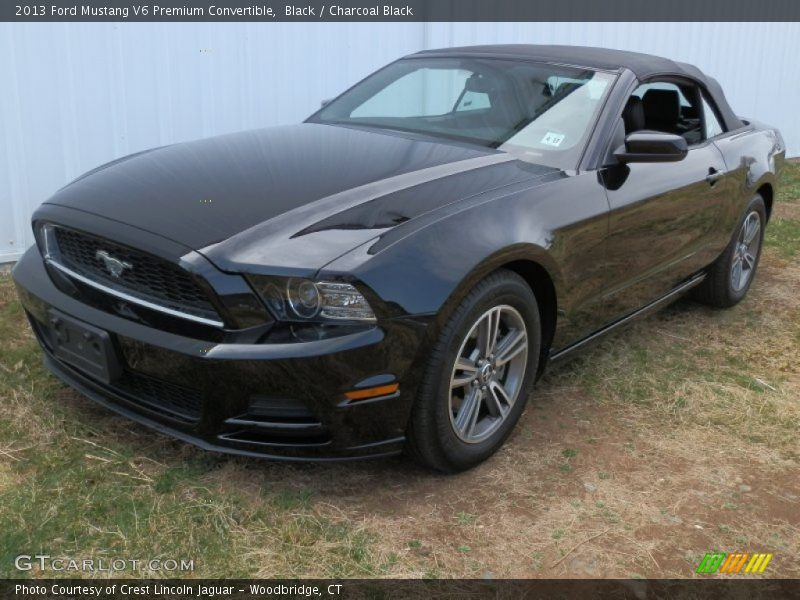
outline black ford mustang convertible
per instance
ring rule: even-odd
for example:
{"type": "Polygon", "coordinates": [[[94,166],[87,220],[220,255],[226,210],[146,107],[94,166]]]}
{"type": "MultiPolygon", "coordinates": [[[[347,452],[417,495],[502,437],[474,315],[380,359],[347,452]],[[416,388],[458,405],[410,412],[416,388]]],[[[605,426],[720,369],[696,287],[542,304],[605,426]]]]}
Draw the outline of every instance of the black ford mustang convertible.
{"type": "Polygon", "coordinates": [[[786,148],[777,129],[735,116],[717,82],[692,66],[642,54],[590,48],[543,46],[486,46],[419,52],[388,65],[329,102],[302,124],[244,132],[144,151],[101,166],[65,186],[37,210],[32,220],[38,247],[28,251],[13,271],[18,291],[50,370],[66,383],[105,406],[153,428],[210,450],[297,460],[325,460],[407,453],[442,472],[469,468],[496,452],[517,423],[533,384],[549,363],[567,356],[595,338],[690,291],[711,306],[730,307],[742,299],[753,282],[786,148]]]}

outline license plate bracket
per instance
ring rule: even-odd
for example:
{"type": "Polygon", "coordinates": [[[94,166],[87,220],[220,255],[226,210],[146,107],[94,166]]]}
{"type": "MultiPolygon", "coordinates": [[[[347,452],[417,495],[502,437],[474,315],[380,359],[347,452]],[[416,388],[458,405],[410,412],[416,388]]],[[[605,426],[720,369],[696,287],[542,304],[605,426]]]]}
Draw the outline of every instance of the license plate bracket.
{"type": "Polygon", "coordinates": [[[92,377],[105,383],[110,383],[122,373],[121,365],[108,332],[72,318],[51,308],[48,312],[48,319],[49,337],[56,357],[92,377]]]}

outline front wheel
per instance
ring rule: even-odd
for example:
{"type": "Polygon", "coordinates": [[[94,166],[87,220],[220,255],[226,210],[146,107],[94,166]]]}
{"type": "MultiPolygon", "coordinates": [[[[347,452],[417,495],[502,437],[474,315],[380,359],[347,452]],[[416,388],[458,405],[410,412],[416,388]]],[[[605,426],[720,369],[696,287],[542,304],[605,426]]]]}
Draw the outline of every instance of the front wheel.
{"type": "Polygon", "coordinates": [[[757,193],[753,198],[742,216],[733,238],[721,256],[709,267],[706,280],[698,287],[695,296],[701,301],[716,307],[725,308],[733,306],[743,299],[753,282],[760,257],[766,220],[766,211],[763,198],[757,193]]]}
{"type": "Polygon", "coordinates": [[[445,326],[432,352],[431,359],[412,414],[408,434],[408,451],[419,462],[444,472],[456,472],[472,467],[489,457],[502,445],[521,415],[536,373],[540,349],[540,323],[536,299],[527,283],[515,273],[501,270],[481,281],[457,307],[445,326]]]}

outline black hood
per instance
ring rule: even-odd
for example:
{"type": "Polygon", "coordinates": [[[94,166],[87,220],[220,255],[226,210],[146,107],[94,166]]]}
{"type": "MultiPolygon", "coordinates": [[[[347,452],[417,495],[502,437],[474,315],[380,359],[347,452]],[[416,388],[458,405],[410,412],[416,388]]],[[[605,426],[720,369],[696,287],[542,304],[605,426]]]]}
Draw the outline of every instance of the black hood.
{"type": "Polygon", "coordinates": [[[92,213],[154,233],[204,253],[222,268],[235,268],[236,263],[282,264],[275,252],[281,244],[308,235],[307,243],[320,245],[318,255],[309,257],[318,262],[331,259],[366,239],[363,235],[317,237],[310,234],[338,229],[372,231],[391,227],[457,199],[551,172],[555,169],[520,163],[507,154],[466,144],[337,126],[308,123],[249,131],[153,149],[118,160],[90,172],[58,191],[48,202],[92,213]],[[264,245],[272,247],[271,257],[264,255],[264,245]]]}

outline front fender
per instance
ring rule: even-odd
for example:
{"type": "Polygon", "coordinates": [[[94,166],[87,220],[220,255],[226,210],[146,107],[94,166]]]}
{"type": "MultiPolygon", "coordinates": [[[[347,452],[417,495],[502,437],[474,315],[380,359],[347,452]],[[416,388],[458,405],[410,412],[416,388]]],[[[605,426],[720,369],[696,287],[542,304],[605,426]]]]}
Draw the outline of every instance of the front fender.
{"type": "Polygon", "coordinates": [[[513,199],[503,198],[451,214],[415,231],[398,242],[374,252],[379,240],[366,244],[326,266],[320,275],[350,273],[369,287],[386,303],[390,316],[440,314],[450,303],[459,301],[474,285],[489,273],[507,263],[519,260],[528,260],[540,263],[551,275],[559,289],[562,280],[559,267],[547,248],[553,236],[539,219],[525,219],[515,213],[513,199]],[[502,205],[504,213],[499,220],[497,212],[502,205]]]}
{"type": "Polygon", "coordinates": [[[434,315],[441,319],[479,281],[489,273],[512,262],[527,261],[538,264],[547,274],[555,290],[561,337],[575,339],[590,332],[603,318],[602,310],[585,310],[591,306],[598,309],[603,281],[602,258],[608,225],[608,206],[605,194],[594,171],[580,174],[561,174],[537,185],[463,203],[444,214],[433,215],[423,224],[418,223],[406,236],[388,243],[376,238],[325,266],[320,277],[352,275],[369,287],[383,301],[386,316],[434,315]]]}

